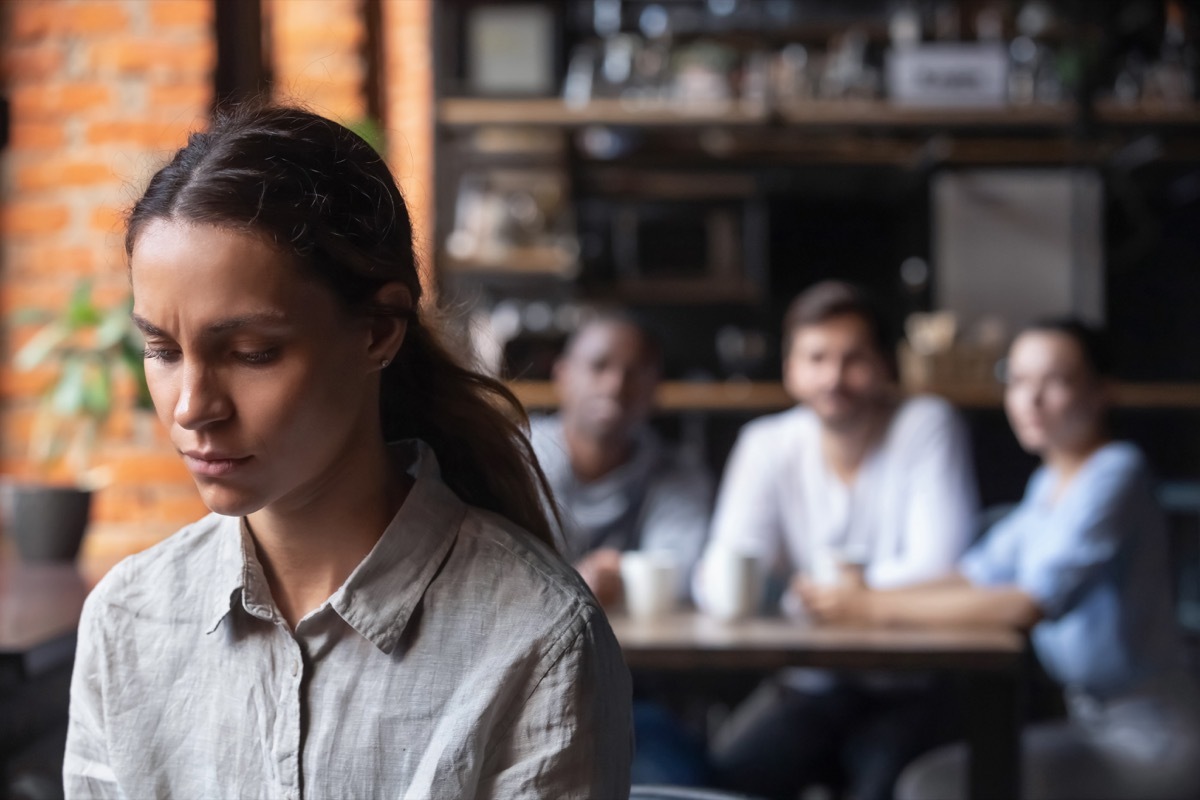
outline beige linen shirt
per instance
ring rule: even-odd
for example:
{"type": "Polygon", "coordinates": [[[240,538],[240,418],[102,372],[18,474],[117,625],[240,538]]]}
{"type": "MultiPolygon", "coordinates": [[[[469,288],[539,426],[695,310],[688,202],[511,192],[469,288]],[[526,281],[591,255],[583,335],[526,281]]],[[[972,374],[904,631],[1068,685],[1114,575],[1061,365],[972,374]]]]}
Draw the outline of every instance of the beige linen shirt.
{"type": "Polygon", "coordinates": [[[289,630],[274,604],[248,533],[238,519],[211,515],[113,569],[88,599],[80,625],[64,774],[67,798],[431,798],[626,798],[631,754],[630,683],[619,649],[602,612],[576,574],[538,541],[499,516],[465,505],[440,479],[435,458],[422,443],[410,443],[415,481],[407,499],[372,551],[330,599],[289,630]]]}

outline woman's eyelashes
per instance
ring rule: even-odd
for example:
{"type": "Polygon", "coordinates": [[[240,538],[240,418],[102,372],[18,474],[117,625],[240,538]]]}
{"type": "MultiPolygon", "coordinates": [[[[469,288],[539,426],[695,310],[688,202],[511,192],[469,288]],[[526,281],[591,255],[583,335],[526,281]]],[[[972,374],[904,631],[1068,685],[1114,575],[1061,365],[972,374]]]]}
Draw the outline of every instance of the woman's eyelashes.
{"type": "Polygon", "coordinates": [[[275,347],[259,350],[243,350],[235,351],[236,357],[246,364],[253,365],[263,365],[268,364],[276,360],[279,354],[279,348],[275,347]]]}
{"type": "Polygon", "coordinates": [[[180,357],[180,353],[178,349],[147,344],[143,353],[144,359],[148,361],[174,362],[180,357]]]}
{"type": "MultiPolygon", "coordinates": [[[[257,366],[270,364],[278,359],[280,352],[280,347],[270,347],[259,349],[234,349],[229,351],[230,358],[246,365],[257,366]]],[[[181,359],[182,353],[177,347],[163,346],[147,344],[143,353],[145,360],[169,363],[175,363],[181,359]]]]}

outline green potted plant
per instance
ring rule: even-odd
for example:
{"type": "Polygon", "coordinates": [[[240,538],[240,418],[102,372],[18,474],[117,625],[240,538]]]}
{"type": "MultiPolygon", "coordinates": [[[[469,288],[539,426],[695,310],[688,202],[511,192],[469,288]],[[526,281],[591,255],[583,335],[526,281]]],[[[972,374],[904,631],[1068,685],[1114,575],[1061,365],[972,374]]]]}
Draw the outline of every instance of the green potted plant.
{"type": "Polygon", "coordinates": [[[29,560],[73,560],[77,554],[88,524],[92,492],[105,482],[103,469],[96,466],[93,459],[104,428],[120,396],[117,387],[121,372],[134,382],[137,406],[150,407],[144,372],[142,340],[130,317],[131,299],[105,309],[95,303],[90,280],[79,283],[64,309],[56,313],[29,312],[18,315],[18,321],[39,322],[41,326],[15,355],[15,366],[22,371],[51,367],[55,377],[45,386],[30,436],[30,457],[48,476],[60,463],[72,480],[67,486],[43,481],[16,481],[8,485],[6,527],[22,558],[29,560]]]}

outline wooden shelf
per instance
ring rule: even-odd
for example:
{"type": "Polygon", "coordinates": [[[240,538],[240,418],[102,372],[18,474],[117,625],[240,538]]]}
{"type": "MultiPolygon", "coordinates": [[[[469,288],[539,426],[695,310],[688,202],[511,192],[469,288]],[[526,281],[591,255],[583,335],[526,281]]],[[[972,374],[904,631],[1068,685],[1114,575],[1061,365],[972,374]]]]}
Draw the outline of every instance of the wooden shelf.
{"type": "Polygon", "coordinates": [[[613,99],[597,99],[580,108],[568,107],[560,98],[508,99],[447,98],[438,102],[438,122],[449,126],[512,125],[573,127],[598,124],[632,126],[756,125],[767,121],[767,112],[749,110],[735,103],[719,106],[684,106],[661,104],[639,104],[613,99]]]}
{"type": "Polygon", "coordinates": [[[1076,114],[1075,106],[1069,104],[983,107],[923,107],[894,104],[886,101],[842,101],[814,100],[780,106],[779,113],[784,121],[795,126],[868,126],[891,127],[1060,127],[1070,124],[1076,114]]]}
{"type": "Polygon", "coordinates": [[[546,248],[515,248],[498,257],[486,259],[456,259],[444,254],[438,258],[439,267],[447,273],[522,275],[536,275],[570,279],[576,277],[579,271],[579,261],[572,255],[546,248]]]}
{"type": "Polygon", "coordinates": [[[1094,106],[1097,120],[1104,123],[1118,125],[1145,125],[1149,126],[1200,125],[1200,104],[1178,104],[1152,103],[1129,106],[1110,100],[1098,101],[1094,106]]]}
{"type": "MultiPolygon", "coordinates": [[[[681,412],[692,411],[765,413],[784,409],[794,404],[780,384],[773,382],[689,382],[667,381],[660,384],[656,407],[663,412],[681,412]]],[[[1200,409],[1200,384],[1148,384],[1119,384],[1115,389],[1114,403],[1118,408],[1139,409],[1200,409]]],[[[940,395],[960,408],[1001,408],[1003,391],[999,387],[983,386],[958,386],[926,390],[921,392],[940,395]]],[[[557,407],[557,397],[552,383],[548,381],[513,381],[509,385],[523,405],[532,410],[550,410],[557,407]]]]}
{"type": "MultiPolygon", "coordinates": [[[[438,123],[451,126],[508,125],[574,127],[598,124],[636,127],[721,126],[759,126],[777,120],[787,127],[973,128],[1037,128],[1066,129],[1079,115],[1075,104],[980,107],[912,107],[883,101],[813,100],[781,105],[776,109],[746,107],[735,101],[727,104],[694,106],[664,102],[634,102],[615,99],[596,99],[581,108],[569,108],[560,98],[504,99],[482,98],[445,98],[438,103],[438,123]]],[[[1173,105],[1163,104],[1123,105],[1103,99],[1095,104],[1096,119],[1105,124],[1162,126],[1181,125],[1200,125],[1200,104],[1173,105]]]]}

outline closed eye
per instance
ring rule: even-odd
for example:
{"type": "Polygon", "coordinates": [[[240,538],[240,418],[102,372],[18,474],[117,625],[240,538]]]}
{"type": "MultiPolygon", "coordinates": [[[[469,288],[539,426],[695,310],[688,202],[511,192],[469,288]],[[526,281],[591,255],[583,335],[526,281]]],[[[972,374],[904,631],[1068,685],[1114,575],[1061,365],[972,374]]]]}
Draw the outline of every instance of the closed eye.
{"type": "Polygon", "coordinates": [[[144,360],[155,360],[165,362],[172,362],[178,359],[180,355],[178,349],[156,347],[147,345],[144,350],[143,354],[144,360]]]}
{"type": "Polygon", "coordinates": [[[273,362],[279,356],[279,348],[269,348],[269,349],[257,351],[239,351],[235,353],[236,357],[243,362],[250,365],[264,365],[273,362]]]}

